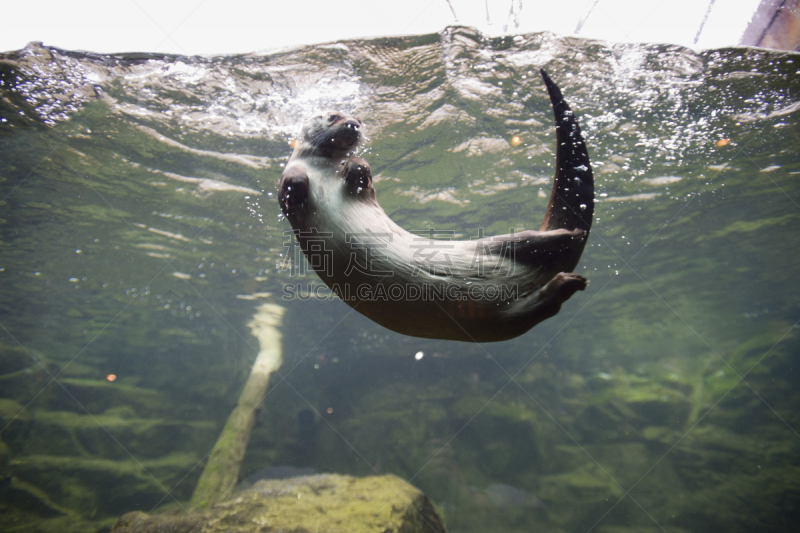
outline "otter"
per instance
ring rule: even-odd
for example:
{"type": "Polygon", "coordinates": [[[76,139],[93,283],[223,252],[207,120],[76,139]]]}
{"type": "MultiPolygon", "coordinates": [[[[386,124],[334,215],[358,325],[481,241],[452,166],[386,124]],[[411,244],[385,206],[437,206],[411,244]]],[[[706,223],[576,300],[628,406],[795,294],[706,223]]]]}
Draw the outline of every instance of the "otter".
{"type": "Polygon", "coordinates": [[[464,241],[438,239],[405,231],[390,219],[377,202],[369,163],[353,154],[363,137],[364,123],[357,117],[332,111],[307,121],[280,178],[278,200],[310,265],[333,292],[354,309],[388,329],[410,336],[471,342],[492,342],[515,338],[556,313],[575,292],[587,288],[587,279],[572,272],[577,265],[591,229],[594,204],[593,178],[588,153],[577,122],[560,90],[544,70],[540,70],[555,114],[557,150],[555,180],[541,229],[464,241]]]}

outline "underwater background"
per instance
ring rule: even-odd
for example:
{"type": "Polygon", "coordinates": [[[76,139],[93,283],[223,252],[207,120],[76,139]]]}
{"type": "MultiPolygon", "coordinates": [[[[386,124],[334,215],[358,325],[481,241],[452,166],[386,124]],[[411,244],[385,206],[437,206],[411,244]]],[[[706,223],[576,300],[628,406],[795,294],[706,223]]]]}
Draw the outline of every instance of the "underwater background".
{"type": "Polygon", "coordinates": [[[185,505],[259,349],[247,326],[261,302],[284,305],[283,365],[270,384],[244,463],[242,478],[275,466],[358,475],[393,473],[421,488],[437,505],[451,532],[795,531],[800,520],[800,284],[798,280],[800,211],[800,54],[747,48],[695,51],[671,45],[610,44],[543,33],[488,39],[469,28],[452,27],[441,34],[343,42],[259,55],[202,57],[144,54],[104,55],[60,50],[36,44],[0,55],[0,529],[6,531],[99,531],[125,512],[185,505]],[[553,317],[517,339],[489,345],[407,338],[376,325],[330,295],[293,246],[276,198],[278,180],[304,118],[321,110],[336,108],[362,117],[368,137],[360,155],[370,162],[381,207],[402,227],[465,238],[538,228],[547,205],[555,163],[555,134],[549,100],[537,70],[547,69],[578,117],[594,169],[597,203],[591,236],[577,270],[591,281],[553,317]]]}

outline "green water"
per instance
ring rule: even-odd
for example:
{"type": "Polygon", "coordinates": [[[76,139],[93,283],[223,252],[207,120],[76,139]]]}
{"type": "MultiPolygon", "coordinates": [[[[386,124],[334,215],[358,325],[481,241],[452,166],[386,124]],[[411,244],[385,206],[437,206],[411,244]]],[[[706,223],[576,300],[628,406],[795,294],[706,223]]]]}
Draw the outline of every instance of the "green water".
{"type": "Polygon", "coordinates": [[[274,464],[361,475],[391,472],[422,488],[438,504],[451,532],[795,531],[800,517],[800,401],[798,372],[800,181],[800,55],[747,49],[695,52],[671,46],[615,45],[539,34],[486,41],[467,29],[454,29],[438,36],[351,42],[259,56],[204,58],[87,55],[33,46],[0,58],[0,363],[0,529],[12,531],[97,531],[128,511],[184,506],[258,351],[246,325],[266,292],[285,306],[284,363],[268,392],[245,460],[244,475],[274,464]],[[538,68],[547,68],[580,120],[594,166],[597,200],[592,234],[577,271],[591,280],[589,288],[567,302],[560,314],[510,342],[481,345],[414,339],[386,331],[335,299],[281,299],[286,283],[308,288],[320,282],[313,273],[292,277],[286,266],[289,224],[280,218],[275,187],[303,118],[318,109],[341,108],[364,118],[369,136],[361,155],[373,166],[379,202],[406,229],[452,232],[465,238],[539,226],[547,203],[555,156],[553,120],[538,68]],[[526,492],[524,501],[492,489],[497,484],[526,492]]]}

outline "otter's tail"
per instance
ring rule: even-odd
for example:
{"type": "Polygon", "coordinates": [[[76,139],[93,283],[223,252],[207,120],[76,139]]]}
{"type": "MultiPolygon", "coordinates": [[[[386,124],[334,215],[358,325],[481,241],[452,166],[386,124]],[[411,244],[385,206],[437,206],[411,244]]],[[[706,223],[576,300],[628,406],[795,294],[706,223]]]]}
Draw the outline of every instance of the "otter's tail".
{"type": "Polygon", "coordinates": [[[555,117],[557,144],[556,169],[554,184],[549,203],[541,229],[543,231],[548,230],[565,229],[569,230],[582,229],[588,233],[592,223],[594,204],[594,191],[592,171],[586,147],[573,113],[563,98],[560,90],[544,70],[540,70],[549,94],[555,117]]]}

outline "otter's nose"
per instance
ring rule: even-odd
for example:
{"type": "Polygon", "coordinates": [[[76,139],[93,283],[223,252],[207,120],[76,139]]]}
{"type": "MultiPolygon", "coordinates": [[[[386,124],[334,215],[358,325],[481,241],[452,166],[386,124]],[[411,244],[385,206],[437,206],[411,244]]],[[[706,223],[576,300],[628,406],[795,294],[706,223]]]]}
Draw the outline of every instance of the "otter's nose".
{"type": "Polygon", "coordinates": [[[345,126],[348,128],[353,129],[356,131],[360,130],[361,126],[361,122],[355,119],[350,119],[345,122],[345,126]]]}

